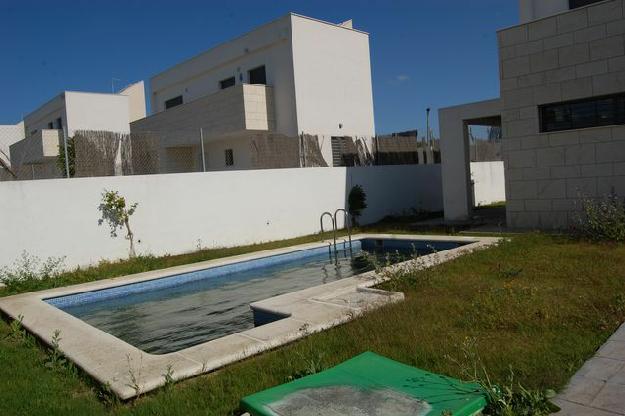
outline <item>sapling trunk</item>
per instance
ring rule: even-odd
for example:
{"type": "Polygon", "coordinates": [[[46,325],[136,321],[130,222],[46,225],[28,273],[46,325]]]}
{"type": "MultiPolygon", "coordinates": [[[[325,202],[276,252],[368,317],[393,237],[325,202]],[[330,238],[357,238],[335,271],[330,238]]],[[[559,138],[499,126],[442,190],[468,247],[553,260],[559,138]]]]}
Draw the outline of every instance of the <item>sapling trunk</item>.
{"type": "Polygon", "coordinates": [[[130,241],[129,257],[133,258],[136,257],[136,254],[134,246],[134,235],[130,228],[128,219],[127,218],[124,222],[127,230],[127,234],[126,238],[130,241]]]}

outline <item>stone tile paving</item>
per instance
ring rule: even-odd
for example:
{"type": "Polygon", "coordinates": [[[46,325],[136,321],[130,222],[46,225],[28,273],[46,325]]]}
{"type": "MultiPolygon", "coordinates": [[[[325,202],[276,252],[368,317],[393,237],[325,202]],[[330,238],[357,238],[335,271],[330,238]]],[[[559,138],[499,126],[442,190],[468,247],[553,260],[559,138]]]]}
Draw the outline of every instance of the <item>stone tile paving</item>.
{"type": "Polygon", "coordinates": [[[596,353],[594,357],[587,361],[582,367],[572,378],[563,392],[558,395],[554,401],[562,410],[555,415],[562,416],[576,415],[596,416],[625,415],[625,324],[623,324],[596,353]]]}

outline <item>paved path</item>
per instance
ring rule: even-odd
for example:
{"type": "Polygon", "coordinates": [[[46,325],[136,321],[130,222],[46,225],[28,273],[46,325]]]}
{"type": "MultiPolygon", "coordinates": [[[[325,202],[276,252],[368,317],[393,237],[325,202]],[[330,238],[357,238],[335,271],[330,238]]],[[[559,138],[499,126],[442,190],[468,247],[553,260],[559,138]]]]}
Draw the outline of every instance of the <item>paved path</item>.
{"type": "Polygon", "coordinates": [[[562,410],[555,415],[562,416],[568,415],[583,416],[604,416],[625,415],[625,324],[623,324],[597,352],[595,356],[586,362],[583,366],[572,378],[563,392],[558,395],[554,401],[562,410]]]}

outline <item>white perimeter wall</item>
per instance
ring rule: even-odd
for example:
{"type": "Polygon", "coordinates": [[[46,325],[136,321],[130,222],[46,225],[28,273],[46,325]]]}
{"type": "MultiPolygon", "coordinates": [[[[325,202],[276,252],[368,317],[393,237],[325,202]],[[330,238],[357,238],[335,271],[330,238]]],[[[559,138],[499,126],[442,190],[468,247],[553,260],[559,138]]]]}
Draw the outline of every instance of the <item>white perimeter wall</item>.
{"type": "Polygon", "coordinates": [[[0,183],[0,229],[7,238],[0,239],[0,267],[10,265],[24,250],[41,258],[52,256],[66,256],[66,266],[86,265],[107,259],[127,257],[128,242],[122,237],[111,238],[106,226],[98,226],[100,195],[104,189],[117,190],[131,202],[138,202],[139,206],[131,221],[138,242],[137,249],[140,254],[176,254],[194,250],[200,240],[203,247],[224,247],[282,239],[319,232],[319,214],[346,206],[347,194],[352,185],[361,184],[367,193],[369,206],[361,219],[362,223],[374,222],[389,214],[399,214],[412,208],[434,211],[442,210],[441,178],[440,165],[407,165],[357,168],[309,168],[115,177],[60,179],[0,183]]]}
{"type": "Polygon", "coordinates": [[[490,203],[505,201],[505,188],[504,165],[503,161],[495,161],[491,162],[470,162],[471,179],[473,180],[474,197],[476,206],[492,204],[490,203]]]}

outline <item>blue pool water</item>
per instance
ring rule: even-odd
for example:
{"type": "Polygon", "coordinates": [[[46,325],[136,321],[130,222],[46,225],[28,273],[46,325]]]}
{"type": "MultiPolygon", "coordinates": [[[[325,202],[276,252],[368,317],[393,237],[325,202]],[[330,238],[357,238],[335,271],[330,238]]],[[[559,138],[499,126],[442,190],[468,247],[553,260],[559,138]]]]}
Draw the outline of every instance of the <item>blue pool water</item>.
{"type": "Polygon", "coordinates": [[[107,332],[149,353],[158,354],[173,352],[204,342],[254,327],[254,317],[249,307],[250,303],[279,295],[338,280],[371,270],[371,260],[374,256],[382,261],[401,261],[413,256],[455,248],[463,243],[453,242],[427,242],[423,241],[362,239],[354,241],[352,251],[341,249],[336,257],[331,256],[327,247],[293,252],[170,276],[145,282],[131,284],[102,290],[46,299],[49,303],[103,331],[107,332]]]}

